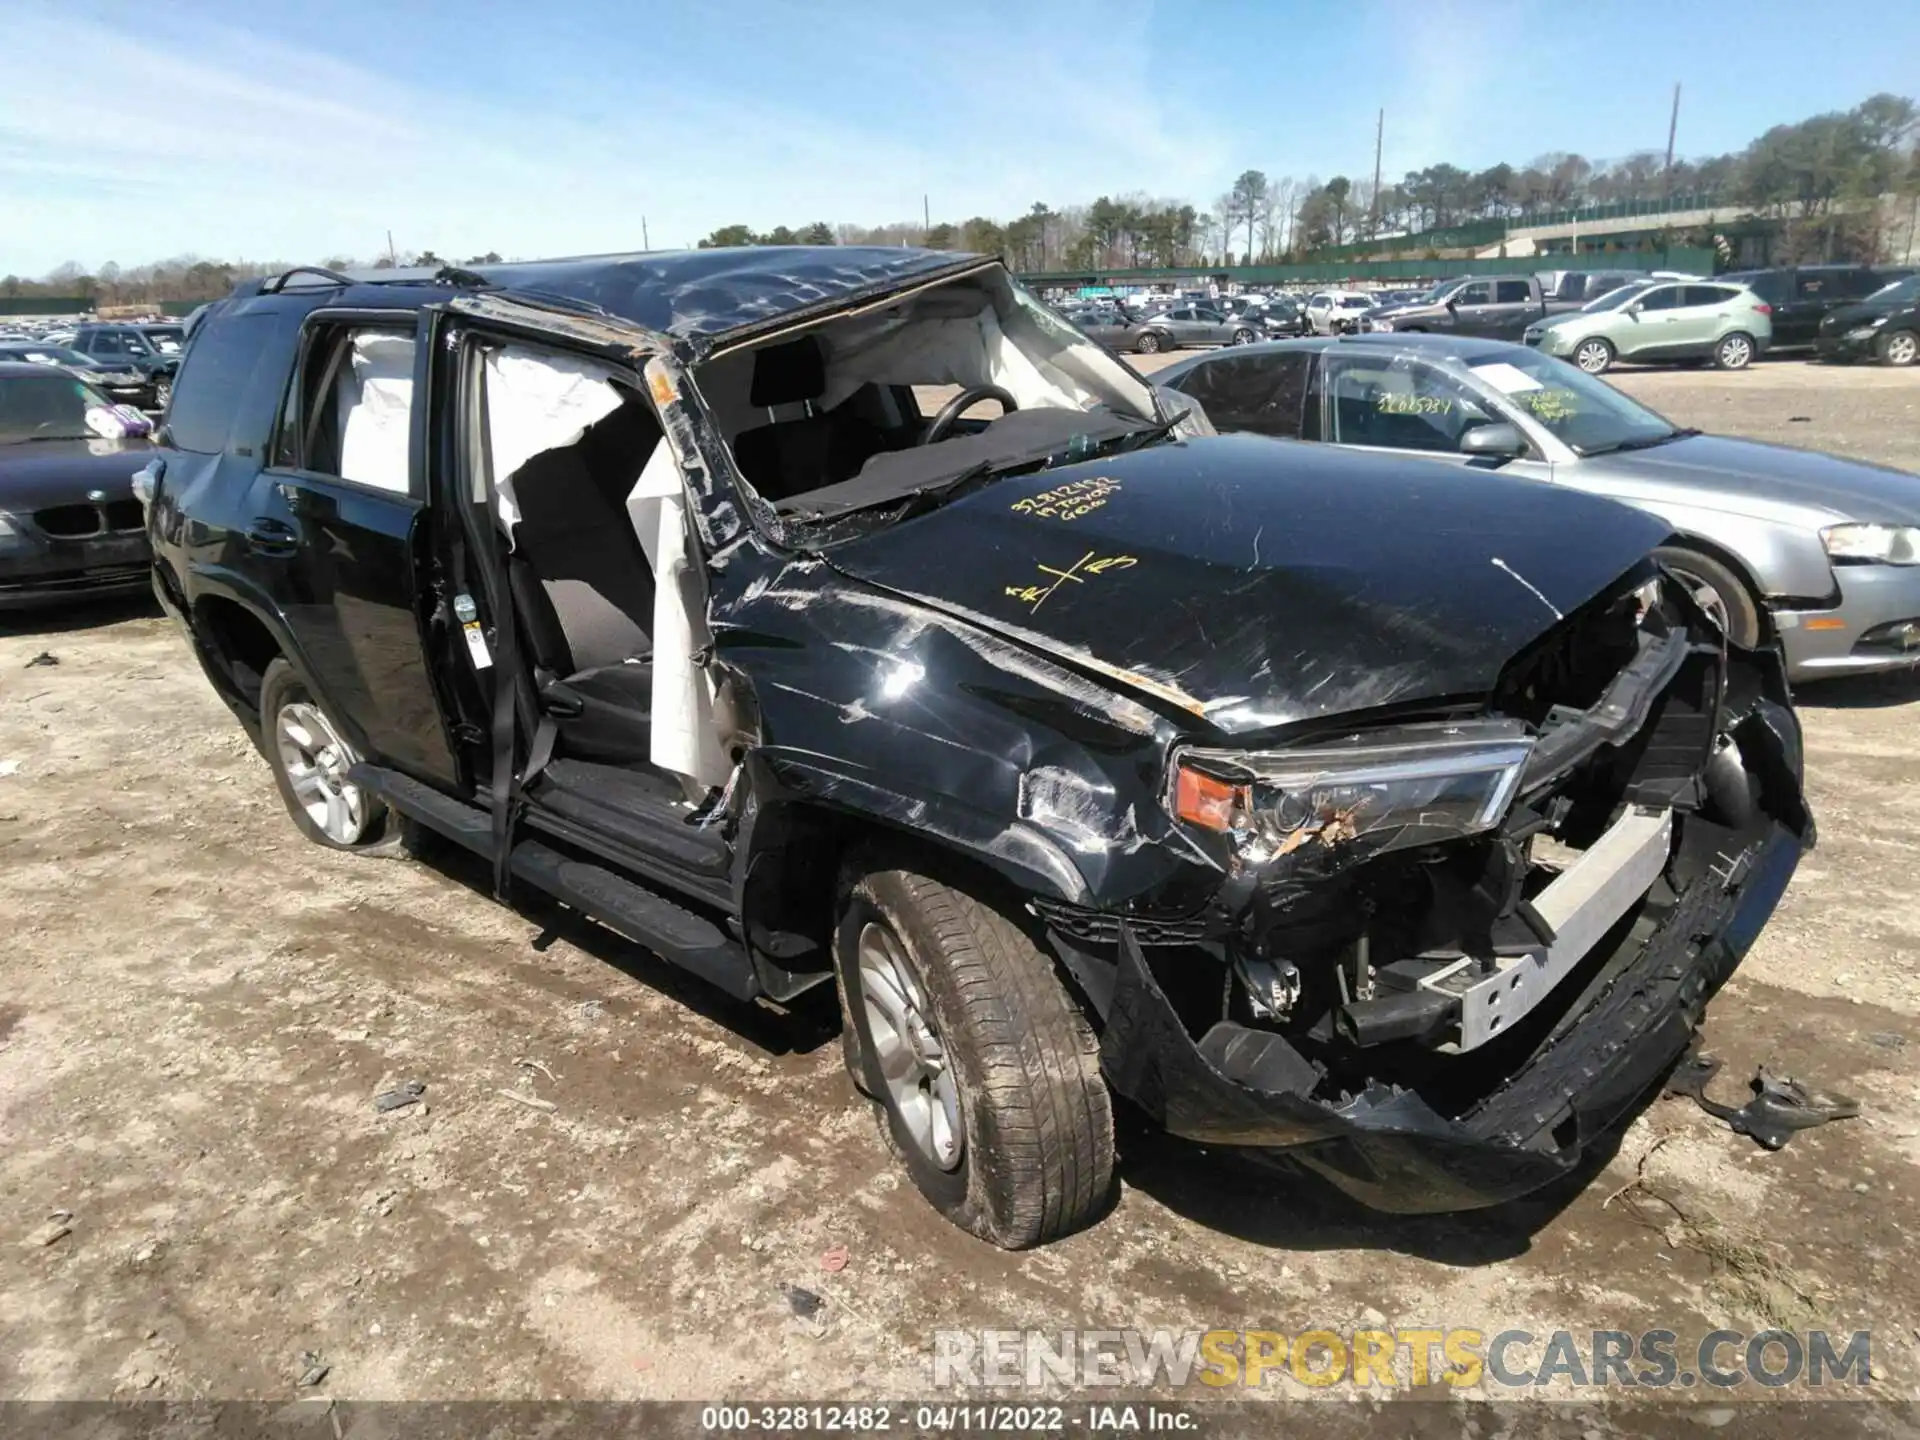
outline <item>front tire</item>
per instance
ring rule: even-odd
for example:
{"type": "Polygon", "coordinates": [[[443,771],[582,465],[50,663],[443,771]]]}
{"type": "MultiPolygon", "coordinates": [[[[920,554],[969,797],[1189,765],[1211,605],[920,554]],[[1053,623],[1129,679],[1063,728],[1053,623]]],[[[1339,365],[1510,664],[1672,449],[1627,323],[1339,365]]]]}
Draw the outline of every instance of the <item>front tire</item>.
{"type": "Polygon", "coordinates": [[[911,869],[856,866],[849,868],[835,947],[849,1064],[858,1087],[876,1103],[887,1139],[925,1198],[953,1223],[1005,1249],[1023,1249],[1071,1234],[1095,1220],[1110,1200],[1114,1164],[1112,1111],[1091,1029],[1036,940],[1007,914],[976,895],[911,869]]]}
{"type": "Polygon", "coordinates": [[[1907,367],[1920,362],[1920,336],[1911,330],[1902,329],[1881,334],[1876,341],[1876,353],[1880,363],[1890,366],[1907,367]]]}
{"type": "Polygon", "coordinates": [[[169,408],[174,385],[170,378],[161,378],[155,385],[154,406],[156,410],[163,413],[169,408]]]}
{"type": "Polygon", "coordinates": [[[1712,357],[1715,367],[1724,370],[1742,370],[1749,367],[1756,356],[1756,347],[1752,338],[1743,332],[1736,331],[1722,337],[1715,345],[1712,357]]]}
{"type": "Polygon", "coordinates": [[[1242,328],[1235,331],[1232,338],[1232,344],[1237,346],[1254,344],[1258,338],[1254,330],[1242,328]]]}
{"type": "Polygon", "coordinates": [[[1140,336],[1136,343],[1136,349],[1139,353],[1150,354],[1157,353],[1163,348],[1161,338],[1155,333],[1149,332],[1140,336]]]}
{"type": "Polygon", "coordinates": [[[1589,375],[1599,375],[1605,373],[1612,365],[1616,357],[1616,351],[1610,342],[1600,337],[1591,337],[1577,344],[1572,357],[1576,366],[1589,375]]]}
{"type": "Polygon", "coordinates": [[[1747,648],[1755,648],[1760,642],[1761,625],[1758,605],[1745,582],[1726,564],[1699,551],[1680,546],[1663,546],[1654,550],[1654,558],[1687,587],[1697,603],[1719,623],[1731,641],[1747,648]]]}
{"type": "Polygon", "coordinates": [[[359,758],[287,661],[277,657],[264,672],[260,693],[263,748],[283,800],[296,826],[313,842],[332,848],[363,853],[387,850],[388,810],[377,797],[345,778],[359,758]]]}

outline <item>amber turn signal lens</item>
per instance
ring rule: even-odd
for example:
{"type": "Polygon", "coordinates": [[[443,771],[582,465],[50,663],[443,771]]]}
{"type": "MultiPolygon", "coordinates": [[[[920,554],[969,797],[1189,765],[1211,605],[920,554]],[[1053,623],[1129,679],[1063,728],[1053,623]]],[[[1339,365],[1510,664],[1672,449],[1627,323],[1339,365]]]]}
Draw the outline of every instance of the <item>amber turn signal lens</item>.
{"type": "Polygon", "coordinates": [[[1176,770],[1175,811],[1178,818],[1216,831],[1227,832],[1233,829],[1236,815],[1244,810],[1249,797],[1247,787],[1230,783],[1191,769],[1181,767],[1176,770]]]}

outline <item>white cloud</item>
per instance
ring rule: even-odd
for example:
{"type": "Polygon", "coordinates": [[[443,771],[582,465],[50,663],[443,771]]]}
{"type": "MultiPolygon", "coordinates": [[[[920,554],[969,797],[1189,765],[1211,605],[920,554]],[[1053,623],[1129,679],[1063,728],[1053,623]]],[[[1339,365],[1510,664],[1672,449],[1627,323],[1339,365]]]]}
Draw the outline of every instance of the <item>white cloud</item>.
{"type": "Polygon", "coordinates": [[[645,21],[528,78],[525,99],[464,91],[466,68],[450,59],[431,84],[331,55],[311,27],[300,45],[143,7],[138,25],[115,29],[60,6],[0,3],[10,60],[28,73],[72,73],[76,54],[94,77],[73,104],[0,102],[0,188],[14,197],[0,241],[0,272],[40,273],[67,259],[128,264],[184,252],[263,259],[377,254],[389,226],[399,246],[459,255],[490,249],[523,257],[639,247],[643,214],[655,246],[686,245],[721,223],[881,222],[914,216],[929,193],[939,218],[1021,213],[1036,199],[1059,205],[1106,192],[1196,193],[1229,169],[1221,134],[1205,121],[1169,117],[1154,96],[1145,3],[1046,0],[958,23],[944,10],[860,18],[801,9],[731,19],[713,39],[751,26],[785,68],[784,104],[743,78],[728,82],[728,53],[678,57],[649,47],[645,21]],[[1097,31],[1102,43],[1090,61],[1083,39],[1097,31]]]}

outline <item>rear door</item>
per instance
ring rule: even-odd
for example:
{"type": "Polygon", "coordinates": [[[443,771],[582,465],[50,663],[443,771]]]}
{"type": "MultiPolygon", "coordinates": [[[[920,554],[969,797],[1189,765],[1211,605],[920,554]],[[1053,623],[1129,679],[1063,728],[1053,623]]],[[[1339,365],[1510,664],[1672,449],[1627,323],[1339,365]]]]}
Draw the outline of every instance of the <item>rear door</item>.
{"type": "Polygon", "coordinates": [[[1306,401],[1316,354],[1310,350],[1254,351],[1229,349],[1185,372],[1171,386],[1198,401],[1217,430],[1225,432],[1242,431],[1285,439],[1318,438],[1317,407],[1310,418],[1306,401]]]}
{"type": "Polygon", "coordinates": [[[262,575],[305,649],[316,680],[340,712],[356,721],[376,759],[448,785],[455,783],[454,765],[423,642],[423,623],[431,606],[430,587],[422,582],[426,551],[425,429],[415,395],[424,395],[429,348],[418,342],[419,318],[413,311],[321,311],[308,315],[267,458],[248,495],[243,536],[255,573],[262,575]]]}
{"type": "Polygon", "coordinates": [[[1494,281],[1493,302],[1483,316],[1483,333],[1516,339],[1523,333],[1528,323],[1540,314],[1540,308],[1535,302],[1536,288],[1524,279],[1504,279],[1494,281]]]}
{"type": "Polygon", "coordinates": [[[1683,294],[1681,285],[1670,284],[1656,286],[1637,297],[1627,307],[1624,326],[1619,327],[1616,347],[1621,357],[1648,360],[1670,358],[1685,351],[1686,345],[1679,339],[1682,329],[1683,294]]]}
{"type": "Polygon", "coordinates": [[[1474,281],[1464,286],[1450,298],[1445,310],[1450,319],[1450,327],[1456,334],[1476,336],[1492,334],[1495,321],[1494,287],[1492,281],[1474,281]]]}
{"type": "Polygon", "coordinates": [[[1836,305],[1843,302],[1844,289],[1836,271],[1818,269],[1802,269],[1786,275],[1785,301],[1774,301],[1773,326],[1773,343],[1776,348],[1812,345],[1816,339],[1820,320],[1836,305]]]}
{"type": "Polygon", "coordinates": [[[1672,312],[1670,353],[1675,359],[1709,355],[1715,342],[1729,325],[1733,313],[1730,301],[1738,292],[1731,287],[1701,284],[1681,285],[1679,304],[1672,312]]]}

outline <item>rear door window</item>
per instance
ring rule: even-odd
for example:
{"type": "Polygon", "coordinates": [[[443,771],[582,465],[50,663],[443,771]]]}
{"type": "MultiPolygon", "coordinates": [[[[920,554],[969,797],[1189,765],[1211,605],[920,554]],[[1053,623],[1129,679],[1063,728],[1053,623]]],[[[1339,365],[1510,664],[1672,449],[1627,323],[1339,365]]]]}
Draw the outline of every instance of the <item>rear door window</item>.
{"type": "Polygon", "coordinates": [[[1313,354],[1302,350],[1259,355],[1237,355],[1230,352],[1203,364],[1182,379],[1176,388],[1198,400],[1215,427],[1222,430],[1242,430],[1283,438],[1300,438],[1313,354]]]}
{"type": "Polygon", "coordinates": [[[415,339],[412,329],[345,321],[313,323],[285,403],[272,457],[274,466],[340,479],[401,496],[411,493],[411,424],[414,382],[415,339]]]}
{"type": "Polygon", "coordinates": [[[1516,280],[1504,280],[1497,282],[1495,299],[1496,303],[1507,304],[1524,304],[1531,299],[1531,290],[1527,282],[1516,280]]]}
{"type": "Polygon", "coordinates": [[[1724,304],[1732,300],[1738,292],[1728,287],[1707,285],[1691,285],[1681,287],[1682,295],[1681,304],[1685,307],[1712,307],[1724,304]]]}

